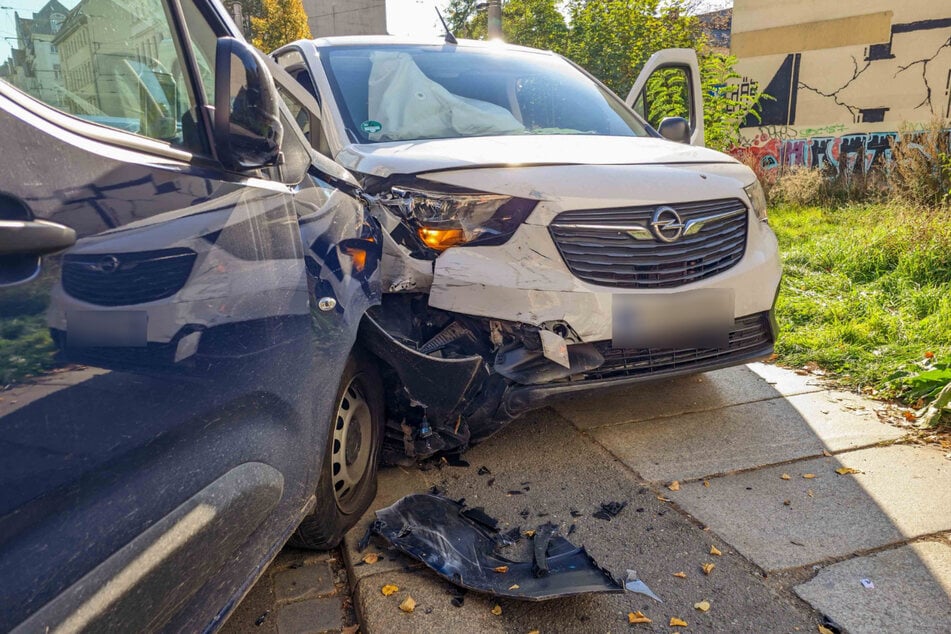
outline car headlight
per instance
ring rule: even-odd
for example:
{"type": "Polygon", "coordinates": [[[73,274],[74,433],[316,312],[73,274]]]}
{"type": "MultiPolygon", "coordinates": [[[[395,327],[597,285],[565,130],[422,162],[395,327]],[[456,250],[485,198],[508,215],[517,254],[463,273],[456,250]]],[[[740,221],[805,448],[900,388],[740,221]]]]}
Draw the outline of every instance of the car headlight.
{"type": "Polygon", "coordinates": [[[390,196],[381,198],[381,202],[405,220],[414,231],[417,238],[428,248],[439,252],[456,245],[483,245],[504,243],[533,210],[537,201],[496,194],[458,191],[436,191],[405,187],[392,187],[390,196]]]}
{"type": "Polygon", "coordinates": [[[767,221],[767,201],[765,193],[759,181],[760,180],[756,180],[751,184],[743,188],[749,198],[757,218],[763,221],[767,221]]]}

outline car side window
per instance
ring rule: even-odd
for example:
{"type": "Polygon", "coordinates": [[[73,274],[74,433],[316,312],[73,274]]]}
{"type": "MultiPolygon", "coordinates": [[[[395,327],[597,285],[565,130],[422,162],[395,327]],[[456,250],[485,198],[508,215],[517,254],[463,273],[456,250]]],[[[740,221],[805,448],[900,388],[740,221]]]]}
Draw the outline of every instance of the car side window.
{"type": "Polygon", "coordinates": [[[159,140],[194,151],[203,150],[196,115],[197,101],[191,91],[184,62],[167,3],[162,0],[139,0],[125,4],[108,0],[81,0],[63,5],[57,0],[52,0],[29,19],[19,18],[16,42],[6,63],[5,80],[44,103],[80,119],[159,140]]]}

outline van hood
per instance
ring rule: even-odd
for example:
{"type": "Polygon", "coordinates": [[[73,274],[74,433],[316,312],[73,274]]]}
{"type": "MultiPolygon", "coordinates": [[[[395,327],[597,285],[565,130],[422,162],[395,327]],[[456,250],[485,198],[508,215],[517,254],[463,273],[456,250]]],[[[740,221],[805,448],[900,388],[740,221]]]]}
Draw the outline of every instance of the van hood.
{"type": "Polygon", "coordinates": [[[686,145],[654,137],[623,137],[576,135],[553,135],[541,136],[526,135],[522,136],[499,136],[348,145],[337,154],[336,160],[345,167],[356,172],[382,177],[461,168],[530,165],[612,165],[737,163],[732,157],[710,149],[686,145]]]}

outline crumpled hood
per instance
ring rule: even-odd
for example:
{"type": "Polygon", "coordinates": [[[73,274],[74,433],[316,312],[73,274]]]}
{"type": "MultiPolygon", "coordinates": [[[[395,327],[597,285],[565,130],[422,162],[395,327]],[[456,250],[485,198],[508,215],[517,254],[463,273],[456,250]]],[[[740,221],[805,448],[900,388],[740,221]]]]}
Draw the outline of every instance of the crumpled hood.
{"type": "Polygon", "coordinates": [[[715,163],[736,163],[735,159],[725,154],[705,148],[686,145],[652,137],[619,137],[576,135],[549,135],[545,136],[519,135],[430,140],[411,142],[402,141],[376,144],[352,144],[344,148],[335,159],[344,166],[356,172],[384,177],[394,174],[411,174],[429,171],[482,166],[533,165],[617,165],[715,163]]]}

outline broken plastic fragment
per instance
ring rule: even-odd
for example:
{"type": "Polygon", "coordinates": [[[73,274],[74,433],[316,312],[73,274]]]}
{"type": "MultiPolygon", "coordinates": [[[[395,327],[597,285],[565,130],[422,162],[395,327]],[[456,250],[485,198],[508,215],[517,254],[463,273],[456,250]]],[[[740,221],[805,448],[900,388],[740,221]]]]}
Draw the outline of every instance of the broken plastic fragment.
{"type": "Polygon", "coordinates": [[[859,474],[863,473],[860,470],[849,467],[840,467],[835,470],[837,474],[841,475],[852,474],[859,474]]]}
{"type": "Polygon", "coordinates": [[[652,623],[652,620],[646,616],[640,611],[637,611],[628,613],[628,618],[629,624],[647,624],[652,623]]]}
{"type": "Polygon", "coordinates": [[[403,611],[407,613],[411,613],[415,610],[416,604],[415,600],[409,595],[404,601],[400,603],[399,608],[403,611]]]}
{"type": "Polygon", "coordinates": [[[711,544],[710,552],[709,554],[716,556],[722,556],[722,552],[715,546],[711,544]]]}
{"type": "Polygon", "coordinates": [[[709,602],[704,600],[694,604],[694,608],[702,612],[708,612],[711,606],[709,602]]]}
{"type": "MultiPolygon", "coordinates": [[[[377,511],[377,533],[399,550],[421,561],[441,576],[458,586],[500,597],[540,600],[598,592],[623,592],[623,586],[593,560],[583,548],[576,547],[556,532],[558,528],[550,524],[524,534],[534,537],[532,561],[517,561],[499,552],[506,543],[504,537],[486,526],[492,522],[476,521],[465,513],[466,507],[461,502],[430,494],[417,494],[404,497],[391,506],[377,511]],[[494,571],[504,566],[508,571],[504,575],[494,571]]],[[[453,605],[462,603],[453,599],[453,605]]]]}
{"type": "Polygon", "coordinates": [[[399,591],[399,587],[395,585],[391,584],[387,584],[382,587],[381,591],[384,596],[389,596],[399,591]]]}
{"type": "Polygon", "coordinates": [[[704,563],[701,567],[703,571],[706,575],[708,575],[712,572],[715,567],[715,563],[704,563]]]}
{"type": "Polygon", "coordinates": [[[627,570],[627,578],[625,582],[625,589],[628,591],[644,595],[655,600],[659,603],[663,603],[662,599],[652,592],[646,584],[637,577],[637,573],[632,570],[627,570]]]}
{"type": "Polygon", "coordinates": [[[687,622],[679,618],[675,617],[670,618],[669,626],[674,627],[686,627],[688,626],[687,622]]]}
{"type": "Polygon", "coordinates": [[[620,502],[612,501],[610,502],[604,502],[600,504],[600,509],[593,514],[593,517],[607,521],[610,521],[612,518],[617,516],[626,506],[628,502],[620,502]]]}
{"type": "Polygon", "coordinates": [[[871,579],[865,578],[864,578],[860,580],[862,585],[867,589],[874,589],[875,587],[874,583],[871,579]]]}
{"type": "Polygon", "coordinates": [[[500,605],[496,604],[491,610],[492,615],[500,616],[502,613],[502,609],[500,605]]]}

